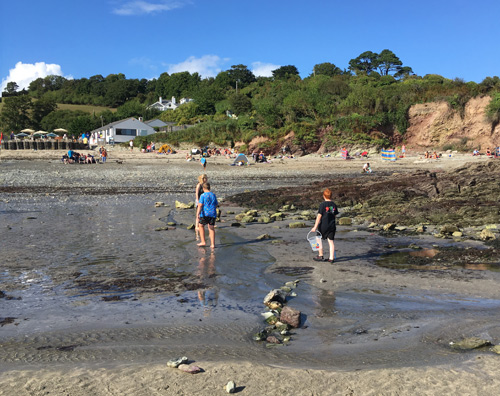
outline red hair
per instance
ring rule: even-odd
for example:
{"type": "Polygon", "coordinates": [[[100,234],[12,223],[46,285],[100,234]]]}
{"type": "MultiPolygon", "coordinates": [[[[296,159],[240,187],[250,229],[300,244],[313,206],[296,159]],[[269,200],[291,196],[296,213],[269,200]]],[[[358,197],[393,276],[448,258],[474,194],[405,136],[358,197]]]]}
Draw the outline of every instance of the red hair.
{"type": "Polygon", "coordinates": [[[323,197],[326,199],[330,200],[331,199],[333,194],[331,190],[327,188],[326,188],[323,193],[323,197]]]}

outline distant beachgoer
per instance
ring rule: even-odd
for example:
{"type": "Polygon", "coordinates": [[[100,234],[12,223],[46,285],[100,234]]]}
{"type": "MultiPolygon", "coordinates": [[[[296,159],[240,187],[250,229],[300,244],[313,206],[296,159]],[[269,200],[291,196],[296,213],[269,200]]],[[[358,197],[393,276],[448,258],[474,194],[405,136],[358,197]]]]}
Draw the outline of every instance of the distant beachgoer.
{"type": "Polygon", "coordinates": [[[372,171],[369,163],[365,163],[362,169],[364,173],[372,173],[372,171]]]}
{"type": "MultiPolygon", "coordinates": [[[[199,200],[201,196],[203,193],[203,183],[204,183],[208,182],[208,176],[205,174],[201,174],[203,175],[198,176],[198,184],[196,185],[195,194],[195,205],[197,209],[199,201],[199,200]]],[[[199,218],[197,215],[195,221],[195,226],[196,240],[199,240],[199,218]]]]}
{"type": "Polygon", "coordinates": [[[215,223],[217,216],[217,210],[218,202],[215,194],[210,191],[210,184],[207,182],[202,184],[203,193],[200,197],[197,208],[197,216],[199,219],[200,243],[196,244],[199,246],[206,246],[205,231],[204,225],[208,226],[210,242],[211,242],[210,247],[215,249],[215,223]]]}
{"type": "Polygon", "coordinates": [[[491,151],[489,147],[486,149],[486,154],[487,156],[491,156],[491,151]]]}
{"type": "Polygon", "coordinates": [[[402,153],[402,157],[405,158],[406,152],[406,146],[403,144],[401,149],[402,153]]]}
{"type": "Polygon", "coordinates": [[[481,154],[480,153],[478,149],[475,149],[473,152],[473,156],[477,156],[481,154]]]}
{"type": "MultiPolygon", "coordinates": [[[[330,254],[329,257],[328,262],[333,263],[335,258],[335,252],[334,239],[336,231],[336,215],[339,213],[336,204],[331,200],[332,196],[332,190],[326,188],[323,193],[324,202],[320,204],[315,224],[311,231],[316,233],[317,229],[321,234],[323,240],[328,240],[330,254]]],[[[318,252],[318,256],[313,258],[314,261],[325,261],[323,254],[323,247],[321,247],[318,252]]]]}
{"type": "Polygon", "coordinates": [[[206,158],[202,156],[200,159],[200,162],[202,166],[203,170],[205,170],[207,165],[207,160],[206,158]]]}
{"type": "Polygon", "coordinates": [[[155,150],[155,143],[153,142],[151,142],[150,147],[152,152],[156,151],[155,150]]]}
{"type": "Polygon", "coordinates": [[[101,153],[101,158],[103,163],[105,163],[107,158],[107,151],[103,146],[101,153]]]}
{"type": "Polygon", "coordinates": [[[132,138],[129,143],[130,149],[132,152],[133,150],[134,144],[132,138]]]}

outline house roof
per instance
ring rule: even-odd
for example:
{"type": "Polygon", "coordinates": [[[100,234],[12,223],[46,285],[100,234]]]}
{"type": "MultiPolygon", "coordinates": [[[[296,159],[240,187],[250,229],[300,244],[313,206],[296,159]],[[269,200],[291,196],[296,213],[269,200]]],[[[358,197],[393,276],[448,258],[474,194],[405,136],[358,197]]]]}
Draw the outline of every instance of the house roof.
{"type": "Polygon", "coordinates": [[[112,122],[101,127],[93,130],[89,133],[97,132],[109,129],[114,126],[129,120],[137,121],[138,123],[142,124],[147,127],[151,128],[151,126],[146,123],[142,121],[140,121],[134,117],[130,117],[128,118],[112,122]]]}

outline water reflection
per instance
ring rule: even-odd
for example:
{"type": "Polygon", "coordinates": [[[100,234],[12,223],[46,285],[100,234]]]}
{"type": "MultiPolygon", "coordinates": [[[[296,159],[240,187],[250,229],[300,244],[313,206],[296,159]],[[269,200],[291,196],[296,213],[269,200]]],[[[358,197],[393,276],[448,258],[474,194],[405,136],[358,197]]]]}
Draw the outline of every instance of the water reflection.
{"type": "Polygon", "coordinates": [[[205,249],[199,247],[198,251],[200,255],[198,268],[197,269],[196,274],[200,282],[204,287],[198,290],[198,298],[200,303],[204,310],[203,313],[205,317],[210,316],[212,308],[217,306],[219,295],[219,289],[215,282],[216,275],[215,260],[215,251],[211,250],[208,254],[208,258],[205,249]]]}

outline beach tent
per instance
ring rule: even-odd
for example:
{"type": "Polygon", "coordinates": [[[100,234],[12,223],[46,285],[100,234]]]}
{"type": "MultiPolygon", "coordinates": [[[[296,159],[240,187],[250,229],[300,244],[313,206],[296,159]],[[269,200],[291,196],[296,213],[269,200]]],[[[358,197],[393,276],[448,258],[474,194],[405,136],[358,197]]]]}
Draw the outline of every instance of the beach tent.
{"type": "Polygon", "coordinates": [[[241,162],[244,165],[248,165],[249,162],[247,156],[244,154],[240,153],[234,160],[232,165],[236,165],[241,162]]]}
{"type": "Polygon", "coordinates": [[[163,144],[158,151],[158,153],[174,153],[174,150],[167,144],[163,144]]]}
{"type": "Polygon", "coordinates": [[[391,149],[387,150],[381,150],[382,160],[396,161],[396,154],[394,149],[391,149]]]}

